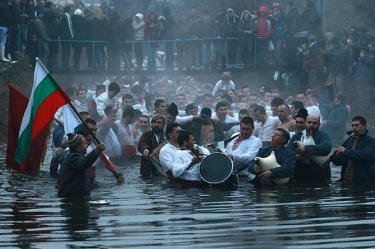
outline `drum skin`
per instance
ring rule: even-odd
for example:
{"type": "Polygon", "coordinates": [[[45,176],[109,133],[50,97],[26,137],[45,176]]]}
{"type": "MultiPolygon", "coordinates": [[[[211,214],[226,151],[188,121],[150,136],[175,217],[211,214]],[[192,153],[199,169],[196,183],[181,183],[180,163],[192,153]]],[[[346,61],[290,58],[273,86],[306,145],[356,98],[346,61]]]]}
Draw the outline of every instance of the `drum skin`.
{"type": "Polygon", "coordinates": [[[200,165],[200,174],[202,179],[206,182],[210,184],[219,184],[223,183],[232,175],[233,171],[233,163],[231,159],[227,156],[224,154],[219,153],[215,153],[208,156],[203,159],[200,165]]]}

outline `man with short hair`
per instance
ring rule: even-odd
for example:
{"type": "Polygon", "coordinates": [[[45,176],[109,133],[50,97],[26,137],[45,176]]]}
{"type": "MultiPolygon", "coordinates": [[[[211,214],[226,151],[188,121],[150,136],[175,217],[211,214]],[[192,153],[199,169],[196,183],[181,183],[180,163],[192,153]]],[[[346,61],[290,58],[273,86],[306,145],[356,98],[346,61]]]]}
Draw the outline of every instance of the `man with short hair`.
{"type": "Polygon", "coordinates": [[[157,174],[157,170],[151,163],[149,159],[149,155],[161,144],[165,141],[165,132],[164,134],[165,119],[163,115],[157,115],[152,118],[151,125],[151,130],[144,132],[141,136],[139,140],[138,147],[138,151],[142,153],[140,173],[142,177],[150,177],[157,174]]]}
{"type": "Polygon", "coordinates": [[[249,98],[249,97],[252,93],[249,86],[247,85],[243,85],[241,88],[241,95],[247,96],[246,97],[248,100],[249,98]]]}
{"type": "Polygon", "coordinates": [[[341,177],[340,181],[345,182],[359,182],[363,183],[363,181],[372,182],[375,180],[375,138],[368,135],[366,119],[361,116],[357,116],[352,119],[352,132],[348,133],[351,136],[346,140],[342,146],[337,147],[331,155],[330,159],[334,165],[341,166],[341,177]]]}
{"type": "MultiPolygon", "coordinates": [[[[296,166],[295,172],[295,176],[296,180],[305,181],[313,181],[311,182],[324,181],[329,180],[331,176],[331,172],[330,167],[322,167],[322,165],[318,165],[310,160],[311,156],[324,156],[329,155],[332,149],[332,143],[331,139],[327,133],[323,131],[319,130],[320,124],[320,116],[313,114],[309,114],[306,119],[306,135],[308,140],[311,135],[314,142],[314,144],[309,143],[296,148],[290,147],[296,151],[297,157],[300,161],[296,166]]],[[[292,143],[296,140],[292,140],[290,142],[292,143]]],[[[293,138],[297,139],[298,137],[293,138]]]]}
{"type": "Polygon", "coordinates": [[[254,129],[254,122],[252,118],[248,117],[243,117],[240,122],[240,133],[238,137],[229,142],[226,148],[225,153],[233,160],[234,170],[242,170],[241,174],[248,175],[248,167],[250,163],[255,157],[258,151],[262,146],[261,140],[257,138],[252,134],[254,129]]]}
{"type": "Polygon", "coordinates": [[[186,181],[202,182],[202,177],[201,179],[199,167],[200,163],[203,159],[203,155],[197,155],[192,152],[195,142],[193,134],[190,132],[185,130],[181,130],[178,135],[177,139],[180,149],[175,154],[173,158],[173,163],[171,168],[174,177],[182,179],[186,181]]]}
{"type": "MultiPolygon", "coordinates": [[[[137,125],[137,134],[134,139],[134,141],[136,148],[138,148],[138,146],[139,140],[143,133],[149,130],[150,128],[150,117],[146,115],[142,115],[138,118],[137,125]]],[[[142,156],[142,154],[137,150],[137,154],[138,156],[142,156]]],[[[134,131],[133,132],[134,134],[134,131]]]]}
{"type": "Polygon", "coordinates": [[[117,128],[117,130],[116,134],[120,143],[121,147],[122,154],[122,158],[129,159],[135,158],[137,150],[135,146],[134,137],[132,129],[133,129],[132,124],[134,121],[135,112],[133,107],[132,106],[128,106],[124,109],[121,120],[114,121],[117,128]]]}
{"type": "Polygon", "coordinates": [[[178,93],[176,100],[177,100],[176,102],[178,109],[178,115],[180,116],[184,116],[186,115],[185,111],[186,103],[187,105],[187,100],[185,95],[180,93],[179,95],[178,93]]]}
{"type": "Polygon", "coordinates": [[[290,132],[294,132],[295,130],[296,125],[295,121],[291,116],[291,112],[289,106],[286,104],[281,104],[278,108],[278,117],[280,121],[278,127],[282,127],[286,129],[290,132]]]}
{"type": "Polygon", "coordinates": [[[304,109],[304,104],[300,101],[296,101],[298,100],[294,101],[290,104],[290,108],[292,117],[295,117],[298,112],[300,109],[304,109]]]}
{"type": "Polygon", "coordinates": [[[264,107],[260,106],[259,106],[254,109],[254,115],[255,119],[259,122],[259,129],[253,134],[256,136],[262,141],[262,146],[267,146],[271,144],[271,142],[272,136],[279,123],[279,121],[278,117],[269,117],[264,107]]]}
{"type": "Polygon", "coordinates": [[[166,103],[165,101],[161,99],[156,99],[158,100],[155,100],[154,104],[155,114],[165,115],[167,112],[167,108],[166,103]]]}
{"type": "Polygon", "coordinates": [[[225,101],[221,101],[217,103],[215,108],[216,114],[216,115],[214,118],[218,119],[219,122],[225,123],[229,123],[238,122],[238,120],[236,120],[236,118],[229,116],[228,113],[229,106],[228,103],[224,102],[225,101]]]}
{"type": "Polygon", "coordinates": [[[185,112],[187,116],[191,115],[195,116],[193,115],[198,115],[198,109],[196,104],[195,103],[192,103],[188,104],[185,108],[185,112]]]}
{"type": "Polygon", "coordinates": [[[104,112],[104,110],[107,108],[105,107],[112,106],[117,107],[116,104],[117,102],[116,97],[117,95],[120,91],[120,87],[118,83],[116,82],[111,82],[108,87],[107,91],[98,96],[97,97],[95,100],[97,111],[100,116],[104,118],[106,116],[104,112]]]}
{"type": "Polygon", "coordinates": [[[259,99],[257,94],[252,93],[252,94],[249,95],[248,100],[249,105],[256,104],[258,105],[259,103],[259,99]]]}
{"type": "Polygon", "coordinates": [[[318,107],[314,105],[308,105],[307,101],[307,97],[305,92],[298,92],[296,96],[296,100],[302,102],[305,108],[308,112],[308,114],[315,114],[321,117],[321,113],[319,107],[318,107]]]}
{"type": "Polygon", "coordinates": [[[272,115],[273,117],[277,117],[278,115],[278,107],[283,104],[284,104],[284,100],[279,97],[276,97],[271,100],[271,105],[272,115]]]}
{"type": "Polygon", "coordinates": [[[113,128],[114,128],[114,124],[116,120],[117,110],[118,109],[113,106],[109,106],[105,108],[104,113],[106,117],[101,120],[98,124],[98,128],[97,135],[98,139],[104,143],[106,147],[106,152],[110,159],[114,161],[120,159],[121,155],[121,146],[115,131],[113,128]]]}
{"type": "Polygon", "coordinates": [[[175,123],[167,125],[166,132],[168,143],[160,149],[159,160],[164,170],[167,174],[172,171],[173,159],[173,157],[179,149],[179,145],[177,140],[179,132],[180,132],[181,128],[179,124],[175,123]]]}
{"type": "Polygon", "coordinates": [[[201,108],[207,107],[207,108],[211,109],[212,113],[213,112],[215,111],[213,106],[214,102],[214,98],[212,94],[208,93],[204,95],[203,98],[202,104],[201,108]]]}
{"type": "Polygon", "coordinates": [[[77,98],[74,100],[74,104],[78,112],[87,111],[88,111],[88,103],[86,97],[86,90],[82,89],[78,89],[77,91],[76,89],[76,94],[77,98]]]}
{"type": "Polygon", "coordinates": [[[133,106],[134,104],[134,100],[132,95],[130,94],[124,94],[122,97],[121,109],[120,107],[117,114],[117,119],[120,120],[122,116],[122,114],[125,108],[129,106],[133,106]]]}

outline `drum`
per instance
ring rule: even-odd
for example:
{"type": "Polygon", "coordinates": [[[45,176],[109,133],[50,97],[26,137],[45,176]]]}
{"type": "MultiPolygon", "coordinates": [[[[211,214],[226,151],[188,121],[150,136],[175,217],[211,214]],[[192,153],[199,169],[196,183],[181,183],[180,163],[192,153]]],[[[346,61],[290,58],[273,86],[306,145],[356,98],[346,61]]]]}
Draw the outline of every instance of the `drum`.
{"type": "Polygon", "coordinates": [[[200,174],[202,179],[206,182],[210,184],[220,184],[225,182],[233,173],[233,163],[231,159],[227,156],[224,154],[218,153],[214,153],[204,158],[200,164],[200,174]]]}

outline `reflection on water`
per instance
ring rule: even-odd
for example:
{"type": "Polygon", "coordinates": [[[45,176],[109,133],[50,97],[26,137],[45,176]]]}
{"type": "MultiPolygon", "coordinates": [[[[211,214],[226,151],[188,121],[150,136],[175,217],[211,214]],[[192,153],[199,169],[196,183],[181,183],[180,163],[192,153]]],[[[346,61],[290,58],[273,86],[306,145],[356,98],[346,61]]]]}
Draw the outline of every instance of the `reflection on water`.
{"type": "Polygon", "coordinates": [[[4,163],[5,150],[1,151],[0,182],[0,222],[1,248],[138,248],[216,248],[220,247],[239,248],[345,248],[353,247],[360,248],[375,247],[375,185],[344,186],[336,182],[339,176],[339,168],[333,168],[333,180],[330,184],[287,186],[263,186],[258,188],[245,183],[234,189],[179,189],[168,185],[163,179],[143,180],[139,178],[139,168],[137,163],[121,167],[125,174],[127,185],[117,185],[112,175],[104,169],[98,169],[97,175],[98,187],[93,190],[91,198],[81,199],[60,199],[54,186],[55,181],[49,177],[47,162],[37,176],[32,176],[7,172],[4,163]],[[89,204],[89,200],[107,200],[111,203],[107,205],[89,204]]]}

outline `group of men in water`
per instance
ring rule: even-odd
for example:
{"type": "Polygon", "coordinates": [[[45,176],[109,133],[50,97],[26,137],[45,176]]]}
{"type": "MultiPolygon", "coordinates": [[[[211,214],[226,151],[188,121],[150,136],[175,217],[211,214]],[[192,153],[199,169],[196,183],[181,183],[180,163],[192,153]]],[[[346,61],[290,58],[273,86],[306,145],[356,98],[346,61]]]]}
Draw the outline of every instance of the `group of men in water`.
{"type": "MultiPolygon", "coordinates": [[[[330,134],[320,129],[322,122],[321,117],[302,107],[292,116],[289,105],[281,102],[276,109],[279,117],[272,117],[271,111],[259,104],[254,106],[251,113],[241,109],[238,114],[238,120],[229,117],[230,104],[223,100],[216,103],[213,116],[212,109],[203,104],[199,106],[195,104],[187,105],[185,109],[186,116],[179,116],[178,106],[172,102],[167,105],[167,101],[161,98],[151,101],[154,108],[150,111],[149,102],[145,101],[143,105],[134,103],[131,94],[123,94],[121,107],[116,98],[121,89],[118,83],[112,81],[103,93],[96,92],[97,97],[87,104],[87,111],[80,111],[87,126],[81,124],[73,133],[69,133],[64,145],[70,148],[70,154],[60,160],[59,193],[61,197],[90,195],[91,188],[89,179],[91,175],[91,185],[96,177],[92,166],[100,165],[99,160],[113,173],[119,183],[124,182],[123,174],[114,166],[141,157],[140,172],[142,177],[147,178],[162,174],[167,175],[169,180],[182,186],[201,186],[207,184],[200,171],[200,165],[211,155],[210,148],[227,156],[233,165],[231,175],[224,184],[238,184],[238,180],[232,180],[238,175],[253,183],[271,183],[278,179],[288,179],[288,183],[312,181],[328,181],[331,177],[330,162],[336,165],[342,165],[341,178],[342,182],[369,181],[375,180],[375,157],[372,153],[375,149],[375,139],[368,135],[366,119],[360,116],[352,118],[352,131],[348,133],[348,137],[342,145],[333,149],[330,134]],[[272,167],[265,169],[260,159],[275,157],[275,162],[271,161],[272,167]],[[145,107],[149,115],[135,110],[138,105],[145,107]],[[211,144],[221,142],[227,146],[221,150],[211,144]],[[95,135],[101,143],[96,146],[91,145],[95,135]],[[92,146],[91,152],[86,155],[88,145],[92,146]],[[99,117],[96,122],[92,117],[99,117]],[[102,156],[104,149],[106,154],[102,156]]],[[[277,102],[278,96],[271,101],[272,108],[277,102]]],[[[76,106],[84,106],[78,99],[76,106]]],[[[82,89],[77,89],[78,96],[82,89]]]]}

